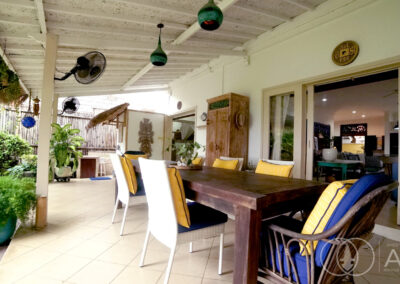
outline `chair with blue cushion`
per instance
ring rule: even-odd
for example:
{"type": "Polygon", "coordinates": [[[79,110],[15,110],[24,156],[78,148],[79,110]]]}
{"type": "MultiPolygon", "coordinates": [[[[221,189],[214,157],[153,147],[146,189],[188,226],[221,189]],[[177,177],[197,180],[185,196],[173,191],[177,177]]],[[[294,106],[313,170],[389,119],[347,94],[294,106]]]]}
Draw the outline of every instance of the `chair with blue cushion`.
{"type": "Polygon", "coordinates": [[[332,283],[347,277],[352,279],[352,269],[345,275],[338,264],[337,259],[344,259],[345,249],[350,247],[351,257],[355,256],[356,250],[365,243],[359,240],[364,238],[372,232],[376,218],[392,191],[398,186],[398,182],[392,182],[391,178],[382,174],[363,176],[350,187],[337,205],[321,233],[311,234],[301,234],[304,222],[285,216],[281,216],[263,222],[261,241],[260,276],[270,280],[276,280],[287,283],[298,283],[302,284],[313,283],[332,283]],[[309,246],[310,250],[304,249],[307,242],[313,243],[318,240],[315,249],[313,245],[309,246]],[[344,245],[348,239],[352,239],[352,245],[344,245]]]}
{"type": "MultiPolygon", "coordinates": [[[[218,273],[222,275],[222,264],[224,227],[227,220],[227,215],[213,209],[194,202],[187,204],[184,194],[184,189],[181,187],[181,200],[189,211],[181,214],[177,211],[176,197],[173,192],[173,182],[170,177],[170,172],[165,161],[150,160],[139,158],[139,162],[143,180],[146,191],[148,206],[148,226],[141,258],[139,266],[143,266],[150,234],[171,250],[165,277],[164,284],[168,283],[174,257],[176,246],[180,244],[193,242],[200,239],[211,238],[220,236],[219,261],[218,273]],[[189,225],[185,227],[179,224],[179,216],[190,217],[189,225]]],[[[178,173],[179,179],[176,181],[183,186],[180,177],[178,173]]]]}

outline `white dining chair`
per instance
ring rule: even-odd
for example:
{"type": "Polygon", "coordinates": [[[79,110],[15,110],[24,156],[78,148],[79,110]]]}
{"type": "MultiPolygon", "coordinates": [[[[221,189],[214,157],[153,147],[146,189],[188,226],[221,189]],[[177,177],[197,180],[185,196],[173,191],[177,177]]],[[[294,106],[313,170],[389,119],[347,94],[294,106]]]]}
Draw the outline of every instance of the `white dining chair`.
{"type": "MultiPolygon", "coordinates": [[[[190,228],[186,228],[182,226],[178,225],[170,183],[167,171],[167,166],[165,161],[150,160],[139,158],[139,162],[142,176],[146,192],[149,212],[148,217],[148,225],[142,253],[139,266],[143,267],[150,235],[150,234],[171,250],[164,280],[164,284],[168,283],[177,244],[190,243],[196,240],[220,236],[219,259],[218,274],[222,274],[223,243],[224,235],[224,228],[227,218],[225,214],[194,202],[188,205],[191,222],[190,228]],[[223,216],[224,220],[217,224],[203,224],[205,220],[204,216],[208,217],[215,213],[216,218],[209,218],[209,222],[219,219],[223,216]],[[201,210],[206,211],[206,214],[202,214],[201,210]],[[197,212],[191,210],[196,208],[197,212]],[[197,219],[203,219],[202,222],[197,219]]],[[[192,249],[192,245],[190,245],[190,252],[192,249]]]]}
{"type": "Polygon", "coordinates": [[[241,171],[243,167],[244,162],[244,158],[226,157],[228,156],[220,156],[219,160],[238,160],[238,164],[236,170],[241,171]]]}
{"type": "MultiPolygon", "coordinates": [[[[120,233],[121,237],[123,235],[126,218],[129,205],[130,197],[133,195],[130,193],[129,189],[125,174],[124,173],[121,162],[119,154],[110,154],[110,156],[118,186],[117,196],[113,212],[112,219],[112,223],[114,223],[115,218],[119,202],[121,202],[125,208],[124,210],[123,217],[121,225],[120,233]]],[[[137,203],[146,203],[146,197],[138,194],[137,198],[139,202],[137,203]]]]}

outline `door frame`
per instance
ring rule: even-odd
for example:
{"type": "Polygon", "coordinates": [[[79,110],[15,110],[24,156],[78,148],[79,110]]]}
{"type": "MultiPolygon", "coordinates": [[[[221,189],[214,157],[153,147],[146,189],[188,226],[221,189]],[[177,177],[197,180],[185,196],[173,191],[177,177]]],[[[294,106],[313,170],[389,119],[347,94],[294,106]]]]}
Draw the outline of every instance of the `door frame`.
{"type": "Polygon", "coordinates": [[[164,152],[163,154],[164,160],[171,160],[171,151],[166,151],[167,148],[171,146],[172,142],[172,126],[173,120],[174,118],[178,118],[182,116],[191,115],[193,114],[195,117],[194,137],[194,141],[196,141],[197,129],[197,106],[195,107],[189,108],[182,111],[179,111],[174,113],[170,115],[165,115],[164,118],[164,144],[163,146],[164,152]]]}
{"type": "MultiPolygon", "coordinates": [[[[313,130],[314,124],[314,89],[315,85],[325,84],[337,81],[341,81],[352,78],[357,77],[361,77],[373,74],[376,74],[392,70],[398,70],[398,107],[397,111],[400,116],[400,60],[396,61],[398,62],[392,64],[379,66],[379,65],[369,69],[359,70],[356,72],[347,72],[343,71],[339,73],[340,75],[330,77],[325,75],[325,78],[316,81],[303,84],[303,90],[305,90],[303,94],[307,101],[307,129],[311,129],[306,134],[307,139],[306,156],[306,179],[312,180],[313,176],[313,168],[314,158],[313,154],[314,146],[313,130]]],[[[400,206],[397,209],[397,224],[400,225],[400,206]]],[[[400,167],[398,167],[398,176],[400,176],[400,167]]],[[[400,155],[398,155],[398,161],[400,164],[400,155]]],[[[400,204],[400,195],[398,198],[398,204],[400,204]]],[[[400,138],[399,140],[399,150],[400,148],[400,138]]],[[[400,185],[398,189],[400,192],[400,185]]]]}
{"type": "Polygon", "coordinates": [[[262,159],[269,159],[270,139],[270,98],[273,96],[290,94],[294,94],[294,125],[293,132],[294,136],[293,147],[293,158],[294,164],[293,173],[293,177],[298,178],[305,178],[305,170],[304,166],[305,162],[305,135],[306,131],[305,124],[305,115],[306,113],[305,98],[303,94],[303,88],[301,84],[293,84],[275,88],[263,89],[263,103],[262,140],[261,147],[262,159]]]}

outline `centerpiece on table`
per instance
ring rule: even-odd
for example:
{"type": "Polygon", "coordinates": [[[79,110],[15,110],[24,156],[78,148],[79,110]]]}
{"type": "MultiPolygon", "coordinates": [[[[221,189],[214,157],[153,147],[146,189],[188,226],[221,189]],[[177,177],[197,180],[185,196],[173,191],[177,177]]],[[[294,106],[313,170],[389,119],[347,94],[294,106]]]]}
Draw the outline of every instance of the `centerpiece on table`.
{"type": "MultiPolygon", "coordinates": [[[[175,150],[178,158],[179,159],[176,166],[175,167],[179,169],[201,169],[203,165],[199,164],[193,164],[193,161],[197,159],[198,157],[198,152],[201,148],[203,152],[205,148],[205,147],[196,142],[185,142],[187,143],[177,144],[179,145],[174,144],[171,146],[172,150],[175,150]]],[[[166,150],[169,151],[169,149],[166,150]]]]}

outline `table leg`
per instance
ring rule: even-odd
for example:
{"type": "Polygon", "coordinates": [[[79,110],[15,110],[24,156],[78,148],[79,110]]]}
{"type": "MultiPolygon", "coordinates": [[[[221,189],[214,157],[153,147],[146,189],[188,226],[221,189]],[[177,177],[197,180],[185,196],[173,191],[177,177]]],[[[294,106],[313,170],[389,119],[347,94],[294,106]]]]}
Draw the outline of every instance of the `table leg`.
{"type": "Polygon", "coordinates": [[[345,163],[342,167],[342,180],[346,180],[347,178],[347,166],[345,163]]]}
{"type": "Polygon", "coordinates": [[[234,278],[233,283],[236,284],[242,283],[243,284],[248,284],[257,283],[258,266],[259,262],[260,239],[261,217],[261,212],[242,207],[237,207],[235,211],[235,236],[234,259],[234,278]]]}

